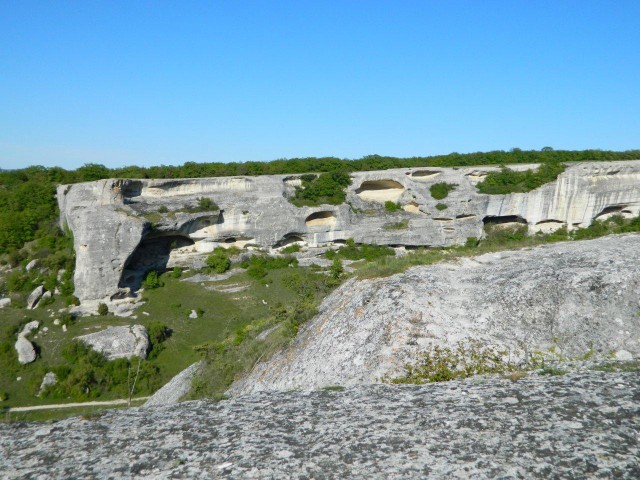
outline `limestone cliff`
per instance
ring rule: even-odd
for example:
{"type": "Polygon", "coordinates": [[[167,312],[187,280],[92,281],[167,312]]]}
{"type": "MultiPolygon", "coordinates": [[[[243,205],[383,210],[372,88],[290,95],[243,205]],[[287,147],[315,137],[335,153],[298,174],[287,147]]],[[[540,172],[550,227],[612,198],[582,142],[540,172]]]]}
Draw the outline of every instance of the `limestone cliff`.
{"type": "MultiPolygon", "coordinates": [[[[485,223],[525,222],[531,231],[549,231],[566,225],[569,229],[588,226],[593,219],[613,214],[636,216],[640,211],[640,161],[572,164],[557,180],[529,193],[490,196],[478,193],[475,186],[493,167],[461,168],[399,169],[353,173],[345,204],[297,208],[288,199],[300,183],[300,176],[235,177],[169,180],[129,180],[115,179],[61,186],[57,190],[62,222],[73,232],[77,257],[75,276],[76,294],[82,301],[103,299],[126,294],[126,289],[139,284],[140,276],[149,269],[196,264],[217,246],[242,246],[277,247],[296,241],[312,247],[340,243],[351,237],[357,242],[407,246],[446,246],[464,243],[467,237],[481,237],[485,223]],[[438,181],[458,185],[445,200],[439,201],[430,196],[429,187],[438,181]],[[199,197],[209,198],[220,207],[216,211],[192,213],[199,197]],[[384,209],[384,201],[398,202],[403,209],[391,214],[384,209]],[[391,229],[387,227],[399,223],[407,228],[391,229]],[[448,208],[441,211],[435,207],[444,202],[448,208]]],[[[514,169],[535,168],[535,165],[518,165],[514,169]]]]}

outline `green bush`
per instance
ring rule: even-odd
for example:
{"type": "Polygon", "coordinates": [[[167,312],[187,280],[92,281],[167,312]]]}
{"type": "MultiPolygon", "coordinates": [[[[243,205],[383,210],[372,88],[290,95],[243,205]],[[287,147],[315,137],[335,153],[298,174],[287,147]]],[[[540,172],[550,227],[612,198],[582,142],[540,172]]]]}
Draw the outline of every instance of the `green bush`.
{"type": "Polygon", "coordinates": [[[158,208],[157,212],[162,214],[167,213],[169,212],[168,208],[164,205],[162,205],[158,208]]]}
{"type": "Polygon", "coordinates": [[[142,287],[146,289],[153,289],[158,288],[164,286],[164,284],[159,277],[158,272],[154,271],[150,271],[147,275],[145,279],[142,283],[142,287]]]}
{"type": "Polygon", "coordinates": [[[439,204],[436,204],[435,208],[440,211],[446,210],[448,207],[447,205],[442,203],[437,203],[439,204]]]}
{"type": "Polygon", "coordinates": [[[182,269],[179,267],[174,267],[172,271],[172,277],[175,278],[180,278],[182,275],[182,269]]]}
{"type": "Polygon", "coordinates": [[[228,253],[225,249],[221,247],[217,247],[207,258],[206,263],[208,271],[220,274],[226,272],[231,266],[231,262],[229,258],[228,253]]]}
{"type": "Polygon", "coordinates": [[[450,192],[454,190],[458,185],[444,182],[439,182],[434,184],[430,188],[430,192],[432,197],[437,200],[441,200],[447,197],[450,192]]]}
{"type": "Polygon", "coordinates": [[[322,173],[316,177],[315,175],[304,175],[301,177],[302,187],[296,187],[295,195],[290,199],[293,204],[299,207],[304,206],[317,206],[323,204],[328,204],[337,205],[345,202],[346,195],[345,190],[352,182],[350,177],[347,173],[337,171],[335,172],[322,173]]]}
{"type": "Polygon", "coordinates": [[[273,270],[277,269],[286,268],[290,266],[297,266],[298,262],[296,258],[288,256],[276,257],[265,255],[256,255],[244,260],[241,263],[242,268],[246,268],[249,276],[256,279],[260,279],[265,277],[269,270],[273,270]]]}
{"type": "Polygon", "coordinates": [[[299,244],[295,243],[289,245],[281,250],[281,253],[286,254],[290,254],[300,252],[301,248],[299,244]]]}
{"type": "Polygon", "coordinates": [[[348,239],[345,245],[337,250],[330,250],[325,253],[326,258],[331,259],[338,257],[349,260],[353,260],[355,261],[364,259],[368,261],[372,261],[387,256],[391,256],[395,255],[395,251],[391,248],[386,246],[369,244],[355,244],[354,239],[348,239]]]}
{"type": "Polygon", "coordinates": [[[390,201],[385,201],[384,206],[386,211],[391,213],[401,211],[402,209],[401,205],[398,203],[390,201]]]}
{"type": "Polygon", "coordinates": [[[548,161],[543,163],[534,171],[529,170],[523,171],[515,171],[502,166],[499,172],[490,172],[483,181],[477,184],[477,188],[480,193],[489,194],[505,194],[517,192],[528,192],[555,180],[565,169],[564,165],[556,161],[548,161]]]}
{"type": "Polygon", "coordinates": [[[98,308],[98,314],[101,316],[107,315],[109,312],[108,306],[104,303],[99,303],[98,308]]]}

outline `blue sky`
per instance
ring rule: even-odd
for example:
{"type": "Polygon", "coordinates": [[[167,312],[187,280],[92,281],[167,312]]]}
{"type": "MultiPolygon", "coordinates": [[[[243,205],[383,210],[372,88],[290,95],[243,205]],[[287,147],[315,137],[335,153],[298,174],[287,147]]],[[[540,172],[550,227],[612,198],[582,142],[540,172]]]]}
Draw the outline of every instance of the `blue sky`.
{"type": "Polygon", "coordinates": [[[0,0],[0,168],[18,168],[33,164],[74,168],[90,162],[109,166],[179,164],[189,161],[242,161],[311,156],[359,157],[370,154],[409,156],[517,148],[616,149],[640,148],[640,1],[489,1],[209,1],[37,2],[0,0]]]}

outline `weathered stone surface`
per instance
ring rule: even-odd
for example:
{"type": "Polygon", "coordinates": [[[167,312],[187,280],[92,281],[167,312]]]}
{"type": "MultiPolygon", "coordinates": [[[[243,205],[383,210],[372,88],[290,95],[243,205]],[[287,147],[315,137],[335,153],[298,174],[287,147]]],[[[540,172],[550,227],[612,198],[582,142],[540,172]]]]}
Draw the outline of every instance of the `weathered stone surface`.
{"type": "Polygon", "coordinates": [[[148,334],[144,326],[140,325],[126,326],[110,327],[102,331],[77,337],[75,338],[89,345],[95,350],[104,354],[110,361],[119,358],[128,358],[135,356],[145,359],[150,345],[148,334]]]}
{"type": "Polygon", "coordinates": [[[38,396],[40,396],[44,391],[47,387],[51,386],[56,385],[58,380],[56,374],[53,372],[48,372],[43,378],[39,391],[38,396]]]}
{"type": "Polygon", "coordinates": [[[202,362],[196,362],[175,376],[166,384],[149,398],[145,404],[147,407],[152,406],[154,407],[178,403],[184,395],[188,393],[191,387],[191,383],[195,375],[202,366],[202,362]]]}
{"type": "MultiPolygon", "coordinates": [[[[564,226],[570,229],[588,226],[594,218],[605,218],[610,215],[637,216],[640,211],[640,161],[572,164],[557,180],[529,193],[490,196],[477,193],[475,186],[494,167],[463,168],[401,169],[351,173],[353,183],[347,190],[347,204],[297,208],[286,199],[300,183],[299,176],[236,177],[170,180],[109,180],[62,186],[58,190],[62,224],[68,225],[74,235],[77,263],[74,278],[77,296],[82,300],[108,299],[115,295],[125,295],[129,288],[137,288],[143,272],[150,269],[202,265],[207,254],[218,246],[245,246],[278,247],[292,243],[315,247],[330,245],[352,237],[356,242],[396,245],[446,246],[464,243],[468,237],[481,237],[485,222],[515,221],[527,224],[531,231],[549,231],[564,226]],[[188,213],[184,207],[196,205],[198,197],[208,197],[221,207],[218,212],[188,213]],[[435,181],[459,185],[445,200],[435,200],[428,192],[435,181]],[[392,199],[402,205],[402,211],[390,213],[384,209],[384,200],[392,199]],[[408,228],[390,230],[383,227],[408,220],[408,228]],[[150,213],[161,217],[153,226],[143,215],[150,213]],[[447,211],[438,211],[436,204],[447,203],[447,211]],[[157,213],[160,206],[168,207],[169,213],[157,213]]],[[[536,165],[520,165],[511,167],[518,170],[532,168],[536,165]]]]}
{"type": "Polygon", "coordinates": [[[640,427],[640,374],[607,374],[595,372],[552,377],[533,377],[514,382],[504,380],[453,382],[423,386],[360,386],[341,391],[261,393],[218,403],[190,402],[172,406],[114,411],[90,420],[75,418],[52,423],[0,423],[0,475],[12,478],[270,478],[386,478],[492,478],[640,478],[638,431],[640,427]]]}
{"type": "Polygon", "coordinates": [[[37,287],[32,291],[27,300],[26,309],[33,309],[35,308],[45,292],[43,285],[37,287]]]}
{"type": "Polygon", "coordinates": [[[15,344],[15,348],[18,355],[18,363],[25,364],[31,363],[36,360],[37,353],[32,343],[26,338],[31,332],[39,327],[39,321],[31,321],[26,324],[18,334],[18,338],[15,344]]]}
{"type": "Polygon", "coordinates": [[[317,316],[303,327],[290,347],[267,362],[257,365],[249,376],[232,387],[231,393],[245,393],[261,390],[315,389],[328,385],[348,385],[377,382],[384,375],[401,375],[405,363],[417,361],[419,352],[436,345],[453,346],[456,342],[471,338],[509,350],[513,359],[522,358],[526,353],[554,350],[565,357],[573,358],[584,355],[592,349],[598,357],[624,350],[636,358],[640,353],[640,319],[638,315],[640,295],[640,235],[602,237],[596,240],[551,244],[523,250],[494,253],[428,266],[415,267],[392,277],[367,280],[350,280],[325,299],[317,316]]]}
{"type": "Polygon", "coordinates": [[[9,298],[4,298],[0,299],[0,308],[3,308],[9,306],[11,303],[11,299],[9,298]]]}

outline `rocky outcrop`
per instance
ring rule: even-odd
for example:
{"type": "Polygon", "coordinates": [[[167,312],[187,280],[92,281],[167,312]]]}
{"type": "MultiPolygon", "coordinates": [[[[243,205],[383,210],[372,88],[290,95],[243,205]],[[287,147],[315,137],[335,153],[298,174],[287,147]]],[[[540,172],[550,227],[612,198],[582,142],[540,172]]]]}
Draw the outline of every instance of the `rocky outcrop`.
{"type": "Polygon", "coordinates": [[[129,358],[136,356],[144,359],[147,355],[150,345],[148,334],[144,326],[140,325],[126,326],[110,327],[102,331],[77,337],[76,339],[85,343],[90,346],[95,350],[104,354],[108,360],[113,360],[119,358],[129,358]]]}
{"type": "Polygon", "coordinates": [[[423,386],[359,386],[340,391],[261,393],[217,403],[198,401],[166,407],[117,410],[99,416],[67,419],[51,423],[0,423],[0,476],[11,478],[350,478],[358,479],[435,478],[477,479],[500,478],[639,478],[640,380],[638,373],[610,373],[593,372],[551,377],[531,377],[514,382],[502,379],[443,383],[423,386]]]}
{"type": "Polygon", "coordinates": [[[391,277],[368,280],[349,280],[324,300],[316,317],[303,327],[290,347],[267,362],[257,365],[248,377],[232,386],[231,393],[245,393],[266,390],[314,389],[329,385],[348,385],[374,383],[384,376],[396,376],[403,373],[403,364],[416,361],[420,352],[438,345],[451,347],[470,338],[508,351],[512,360],[517,361],[538,352],[571,359],[587,354],[603,357],[618,353],[636,358],[640,355],[640,235],[604,237],[596,240],[553,244],[522,250],[488,254],[435,265],[416,267],[391,277]]]}
{"type": "Polygon", "coordinates": [[[190,391],[192,380],[202,366],[202,362],[196,362],[175,376],[166,384],[149,398],[144,406],[151,407],[169,405],[177,403],[190,391]]]}
{"type": "Polygon", "coordinates": [[[34,362],[37,356],[37,353],[33,344],[28,340],[27,336],[34,330],[38,329],[39,325],[39,321],[31,321],[25,325],[18,335],[18,338],[15,344],[15,349],[18,356],[18,360],[20,364],[26,364],[34,362]]]}
{"type": "MultiPolygon", "coordinates": [[[[557,180],[529,193],[490,196],[477,193],[475,186],[493,167],[471,168],[401,169],[351,173],[352,185],[346,190],[346,204],[296,208],[288,199],[300,183],[299,175],[163,180],[130,180],[114,179],[60,186],[58,192],[62,224],[73,232],[76,252],[75,293],[82,301],[122,297],[140,284],[141,276],[148,270],[202,264],[204,257],[216,247],[238,246],[281,247],[294,241],[310,247],[327,246],[352,238],[358,243],[416,246],[448,246],[464,243],[468,237],[481,237],[485,223],[514,220],[528,225],[531,231],[550,231],[565,226],[570,229],[587,226],[595,219],[614,214],[637,216],[640,210],[640,161],[572,164],[557,180]],[[429,189],[436,181],[458,185],[444,200],[435,200],[429,189]],[[208,198],[220,207],[217,211],[194,212],[200,197],[208,198]],[[386,201],[398,202],[402,208],[390,213],[383,207],[386,201]],[[446,215],[436,208],[437,203],[447,204],[446,215]],[[384,228],[400,222],[407,225],[402,229],[384,228]]],[[[535,165],[517,165],[513,169],[535,168],[535,165]]]]}

